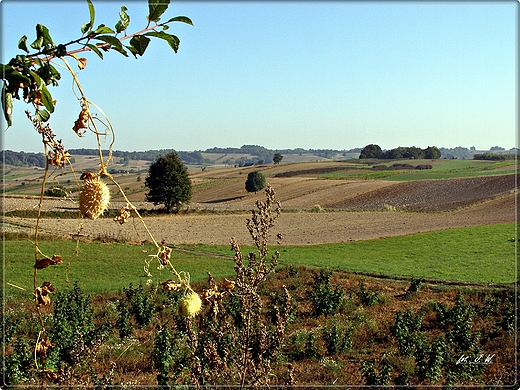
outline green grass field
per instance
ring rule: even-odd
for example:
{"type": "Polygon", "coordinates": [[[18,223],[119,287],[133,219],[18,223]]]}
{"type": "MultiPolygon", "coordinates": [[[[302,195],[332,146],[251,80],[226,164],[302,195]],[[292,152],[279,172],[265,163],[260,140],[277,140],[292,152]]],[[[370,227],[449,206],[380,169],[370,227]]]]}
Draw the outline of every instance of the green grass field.
{"type": "MultiPolygon", "coordinates": [[[[101,243],[79,243],[79,252],[76,256],[76,242],[59,240],[52,241],[40,242],[40,250],[48,256],[59,255],[63,256],[63,264],[54,266],[38,271],[38,286],[44,281],[50,281],[56,288],[61,289],[67,285],[67,279],[71,285],[77,281],[84,290],[90,293],[100,293],[112,291],[118,291],[132,283],[135,286],[148,280],[144,271],[145,261],[156,252],[152,245],[139,246],[116,243],[109,244],[101,243]]],[[[6,295],[7,299],[32,295],[33,285],[34,246],[29,240],[5,240],[4,245],[4,254],[6,295]]],[[[203,256],[182,250],[174,250],[172,262],[178,271],[186,271],[190,273],[192,281],[205,279],[209,270],[216,278],[233,275],[233,259],[223,259],[215,255],[207,254],[203,256]]],[[[155,260],[150,268],[154,281],[164,281],[173,277],[167,270],[157,270],[158,264],[155,260]]]]}
{"type": "Polygon", "coordinates": [[[467,160],[450,159],[452,160],[437,160],[433,163],[431,160],[408,160],[392,161],[385,164],[382,159],[378,165],[385,165],[389,167],[396,163],[416,165],[421,164],[433,164],[433,168],[428,170],[382,170],[372,171],[368,169],[363,169],[367,172],[345,172],[339,171],[320,175],[320,177],[331,179],[338,179],[353,178],[393,180],[403,181],[435,179],[443,179],[465,177],[512,174],[516,173],[516,164],[515,160],[501,161],[467,160]]]}
{"type": "MultiPolygon", "coordinates": [[[[280,266],[302,265],[328,268],[341,271],[400,277],[421,277],[434,280],[477,283],[509,284],[517,281],[516,256],[517,243],[511,240],[516,234],[516,224],[501,224],[445,230],[372,240],[327,245],[270,247],[272,251],[277,250],[281,251],[280,266]]],[[[64,288],[68,279],[71,284],[77,281],[84,290],[90,293],[118,291],[132,283],[136,285],[147,280],[143,268],[149,255],[154,254],[154,248],[150,246],[134,246],[125,244],[79,243],[80,254],[75,255],[76,243],[69,241],[48,241],[40,243],[40,249],[48,256],[58,254],[63,256],[63,264],[38,271],[38,284],[46,280],[50,281],[58,288],[64,288]]],[[[234,276],[232,254],[229,246],[193,245],[175,248],[172,255],[173,263],[177,270],[189,272],[193,282],[205,279],[209,270],[215,277],[234,276]]],[[[7,299],[31,295],[33,282],[34,247],[30,241],[6,240],[5,245],[5,291],[7,299]]],[[[154,264],[151,268],[154,281],[166,281],[171,275],[167,270],[159,271],[154,264]]],[[[241,247],[244,257],[253,247],[241,247]]]]}
{"type": "MultiPolygon", "coordinates": [[[[422,277],[430,279],[475,283],[513,283],[517,280],[516,265],[516,243],[511,240],[516,234],[515,224],[500,224],[452,229],[379,239],[335,244],[270,248],[281,251],[280,265],[302,265],[331,268],[335,270],[400,277],[422,277]]],[[[198,249],[210,253],[226,253],[226,248],[199,244],[198,249]]],[[[244,253],[254,248],[243,248],[244,253]]]]}

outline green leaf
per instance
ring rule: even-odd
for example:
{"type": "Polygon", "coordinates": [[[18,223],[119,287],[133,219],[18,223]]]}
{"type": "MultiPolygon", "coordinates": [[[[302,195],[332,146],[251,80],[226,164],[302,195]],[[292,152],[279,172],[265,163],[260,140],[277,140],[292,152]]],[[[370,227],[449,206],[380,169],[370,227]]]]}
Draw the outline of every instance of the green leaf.
{"type": "Polygon", "coordinates": [[[138,55],[142,56],[144,53],[150,41],[150,39],[146,37],[141,35],[138,35],[133,37],[130,41],[131,48],[130,49],[132,53],[136,56],[138,55]]]}
{"type": "Polygon", "coordinates": [[[94,33],[99,34],[115,34],[114,30],[113,30],[109,27],[108,27],[103,24],[102,24],[98,26],[98,27],[94,32],[94,33]]]}
{"type": "Polygon", "coordinates": [[[120,47],[112,47],[112,49],[118,52],[123,55],[123,56],[128,57],[128,53],[126,52],[122,46],[120,47]]]}
{"type": "Polygon", "coordinates": [[[84,23],[81,28],[81,33],[84,34],[88,31],[89,31],[91,27],[90,23],[84,23]]]}
{"type": "Polygon", "coordinates": [[[42,47],[43,43],[43,38],[41,37],[39,37],[30,45],[33,49],[38,50],[42,47]]]}
{"type": "Polygon", "coordinates": [[[27,36],[25,35],[19,40],[18,44],[18,48],[25,51],[27,53],[29,53],[29,50],[27,46],[27,36]]]}
{"type": "Polygon", "coordinates": [[[116,32],[119,33],[125,30],[126,30],[129,25],[130,21],[130,18],[128,14],[126,14],[127,8],[124,6],[121,7],[120,19],[116,24],[115,29],[116,27],[116,32]]]}
{"type": "Polygon", "coordinates": [[[37,24],[36,27],[36,35],[37,37],[35,41],[30,45],[32,48],[37,50],[43,47],[50,46],[50,47],[54,47],[54,42],[53,42],[48,29],[43,25],[41,24],[37,24]]]}
{"type": "Polygon", "coordinates": [[[193,23],[190,18],[189,18],[185,16],[178,16],[168,20],[168,21],[162,24],[167,24],[173,22],[182,22],[190,25],[193,26],[193,23]]]}
{"type": "Polygon", "coordinates": [[[13,98],[11,93],[7,92],[7,87],[4,83],[4,87],[2,89],[2,104],[3,108],[4,116],[7,122],[9,128],[12,124],[12,116],[13,102],[13,98]]]}
{"type": "Polygon", "coordinates": [[[110,44],[112,47],[122,49],[122,45],[120,41],[116,37],[107,35],[99,35],[101,36],[97,36],[94,38],[110,44]]]}
{"type": "Polygon", "coordinates": [[[42,37],[43,37],[43,45],[46,46],[50,46],[54,47],[54,43],[50,35],[48,28],[41,24],[39,24],[35,27],[37,28],[37,33],[38,31],[40,32],[42,37]]]}
{"type": "Polygon", "coordinates": [[[45,83],[40,76],[36,73],[31,71],[30,73],[36,82],[38,88],[41,92],[41,95],[42,101],[45,107],[50,113],[54,112],[54,104],[52,98],[52,97],[45,84],[45,83]]]}
{"type": "Polygon", "coordinates": [[[95,11],[94,6],[91,0],[86,0],[88,5],[90,18],[89,27],[89,29],[93,27],[94,26],[95,16],[95,11]]]}
{"type": "Polygon", "coordinates": [[[44,105],[50,113],[54,112],[54,103],[52,99],[52,96],[48,90],[45,84],[43,84],[41,88],[42,98],[44,105]]]}
{"type": "Polygon", "coordinates": [[[158,31],[153,31],[148,33],[144,35],[151,36],[152,36],[165,40],[173,50],[174,50],[176,54],[179,48],[180,42],[179,38],[174,35],[168,34],[163,31],[157,32],[158,31]]]}
{"type": "Polygon", "coordinates": [[[9,65],[0,64],[0,71],[4,79],[8,81],[9,85],[12,86],[23,84],[24,86],[28,86],[32,83],[30,78],[23,74],[15,70],[9,65]]]}
{"type": "Polygon", "coordinates": [[[48,111],[44,109],[45,110],[37,110],[36,113],[36,117],[40,122],[44,122],[48,121],[51,115],[48,111]]]}
{"type": "Polygon", "coordinates": [[[148,21],[151,22],[157,22],[159,21],[161,16],[167,9],[169,5],[170,1],[171,0],[149,0],[148,3],[149,9],[149,13],[147,17],[148,21]]]}
{"type": "Polygon", "coordinates": [[[103,55],[101,51],[100,51],[96,45],[92,44],[86,44],[87,48],[88,47],[94,52],[102,59],[103,59],[103,55]]]}

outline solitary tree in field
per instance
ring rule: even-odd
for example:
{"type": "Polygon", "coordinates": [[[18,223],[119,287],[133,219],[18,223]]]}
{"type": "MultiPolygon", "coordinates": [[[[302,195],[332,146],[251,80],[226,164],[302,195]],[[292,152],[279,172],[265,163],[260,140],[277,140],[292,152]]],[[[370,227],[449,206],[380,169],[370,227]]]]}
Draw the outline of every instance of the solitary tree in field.
{"type": "Polygon", "coordinates": [[[248,192],[256,192],[261,190],[265,188],[266,186],[266,181],[265,176],[261,173],[257,171],[254,171],[249,173],[245,184],[245,187],[248,192]]]}
{"type": "Polygon", "coordinates": [[[279,164],[283,158],[283,156],[279,153],[275,153],[273,159],[274,164],[279,164]]]}
{"type": "Polygon", "coordinates": [[[147,178],[145,180],[145,185],[150,190],[146,195],[146,199],[156,205],[163,204],[169,213],[179,208],[182,204],[190,201],[192,193],[191,183],[187,169],[176,153],[172,152],[164,156],[160,156],[150,166],[147,178]]]}

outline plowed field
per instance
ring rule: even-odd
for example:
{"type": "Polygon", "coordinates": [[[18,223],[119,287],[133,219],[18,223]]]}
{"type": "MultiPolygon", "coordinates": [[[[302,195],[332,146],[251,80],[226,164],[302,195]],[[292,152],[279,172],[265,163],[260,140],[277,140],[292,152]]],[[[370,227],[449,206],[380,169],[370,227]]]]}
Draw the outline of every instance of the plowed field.
{"type": "MultiPolygon", "coordinates": [[[[516,175],[483,177],[405,182],[338,180],[325,180],[300,177],[272,178],[271,182],[286,212],[281,214],[275,230],[284,234],[284,245],[331,243],[403,235],[419,232],[467,226],[514,222],[516,213],[516,175]],[[308,212],[317,204],[329,212],[308,212]]],[[[232,235],[243,245],[251,242],[244,223],[257,199],[263,199],[263,193],[243,195],[243,180],[220,188],[199,192],[191,205],[190,209],[211,209],[234,210],[233,213],[204,214],[195,212],[186,214],[145,217],[146,223],[155,238],[174,244],[194,244],[198,243],[227,244],[232,235]]],[[[145,231],[138,220],[122,225],[117,224],[107,217],[95,221],[68,219],[44,219],[39,223],[42,230],[70,236],[78,231],[78,225],[82,225],[81,234],[87,238],[108,237],[123,237],[129,240],[146,237],[145,231]]],[[[3,211],[37,208],[38,199],[4,198],[3,211]]],[[[35,224],[35,219],[6,217],[4,221],[4,228],[12,230],[30,230],[35,224]]],[[[71,201],[45,200],[45,209],[73,209],[77,206],[71,201]]],[[[151,204],[139,203],[136,207],[153,208],[151,204]]],[[[121,204],[113,203],[110,207],[119,208],[121,204]]]]}

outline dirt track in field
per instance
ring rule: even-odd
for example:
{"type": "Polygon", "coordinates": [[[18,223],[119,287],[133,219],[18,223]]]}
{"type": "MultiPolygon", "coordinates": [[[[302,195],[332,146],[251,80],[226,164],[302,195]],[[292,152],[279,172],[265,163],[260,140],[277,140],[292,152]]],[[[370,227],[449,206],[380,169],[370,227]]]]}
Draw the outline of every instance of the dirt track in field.
{"type": "MultiPolygon", "coordinates": [[[[516,175],[460,179],[436,180],[397,183],[377,181],[330,181],[296,178],[281,178],[272,183],[282,204],[287,211],[282,213],[273,232],[273,237],[280,231],[284,236],[283,243],[287,245],[300,245],[354,241],[468,226],[515,222],[516,209],[516,175]],[[315,206],[320,205],[331,212],[310,212],[301,210],[315,206]],[[381,211],[385,205],[395,207],[395,211],[381,211]]],[[[221,194],[213,192],[209,200],[188,206],[193,209],[207,209],[236,210],[231,214],[206,214],[194,213],[146,217],[146,223],[155,238],[173,244],[228,244],[231,236],[235,237],[241,245],[247,245],[251,243],[245,224],[255,200],[264,198],[261,193],[238,197],[234,197],[232,191],[219,198],[221,194]]],[[[81,221],[81,235],[93,239],[100,236],[111,238],[121,237],[128,240],[146,239],[147,235],[138,220],[122,225],[117,224],[107,217],[96,221],[67,219],[44,219],[40,222],[41,232],[52,231],[69,237],[76,232],[81,221]]],[[[5,211],[21,208],[25,209],[37,207],[38,201],[34,199],[19,199],[5,198],[2,205],[5,211]]],[[[35,219],[9,217],[4,220],[10,230],[34,226],[35,219]]],[[[53,201],[44,202],[46,209],[73,209],[77,206],[71,201],[53,201]]],[[[143,203],[135,206],[140,207],[150,206],[143,203]]]]}

